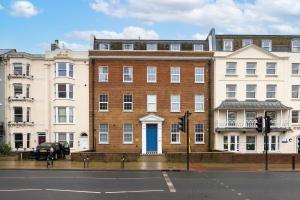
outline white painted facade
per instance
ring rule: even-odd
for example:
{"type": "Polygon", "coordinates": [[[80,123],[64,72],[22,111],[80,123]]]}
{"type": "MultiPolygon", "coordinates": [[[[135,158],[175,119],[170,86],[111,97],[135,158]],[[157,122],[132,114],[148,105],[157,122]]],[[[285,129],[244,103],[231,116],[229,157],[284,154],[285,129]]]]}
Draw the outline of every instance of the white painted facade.
{"type": "MultiPolygon", "coordinates": [[[[215,87],[214,96],[214,108],[218,108],[224,100],[233,99],[240,101],[271,101],[278,100],[284,105],[291,108],[275,110],[276,119],[273,124],[281,131],[272,131],[269,135],[269,148],[270,152],[279,153],[298,153],[298,138],[300,135],[300,123],[292,123],[292,110],[300,110],[300,98],[292,98],[292,85],[300,85],[300,75],[292,75],[292,63],[300,63],[300,53],[282,52],[269,52],[255,45],[250,45],[233,52],[215,52],[215,70],[214,83],[215,87]],[[247,85],[256,85],[255,99],[246,98],[247,85]],[[256,63],[256,72],[250,75],[246,73],[247,63],[256,63]],[[267,67],[268,63],[275,63],[275,73],[270,70],[267,74],[267,67]],[[227,70],[228,65],[235,65],[229,63],[236,63],[236,72],[231,75],[232,70],[227,70]],[[272,98],[267,98],[267,87],[270,89],[268,95],[272,98]],[[235,95],[229,91],[233,90],[235,84],[235,95]],[[275,97],[273,91],[274,86],[267,86],[268,85],[275,85],[275,97]]],[[[273,111],[264,109],[252,110],[241,109],[232,111],[230,109],[224,110],[215,109],[215,149],[222,151],[231,151],[243,153],[262,153],[264,150],[264,137],[262,133],[257,133],[256,128],[256,116],[263,116],[265,111],[273,111]],[[248,119],[251,115],[250,111],[254,111],[256,114],[255,118],[248,119]]]]}
{"type": "Polygon", "coordinates": [[[66,141],[70,143],[71,147],[71,152],[80,151],[89,149],[88,141],[89,127],[89,119],[88,112],[89,108],[88,95],[88,52],[77,52],[65,49],[57,49],[54,51],[48,52],[44,55],[33,55],[25,53],[21,53],[11,54],[6,63],[6,98],[5,96],[7,108],[6,113],[7,129],[6,142],[10,144],[13,150],[33,150],[39,143],[44,142],[66,141]],[[72,77],[58,77],[56,73],[57,69],[56,67],[57,63],[69,63],[73,66],[72,73],[72,77]],[[58,98],[58,85],[60,85],[60,95],[73,94],[67,98],[58,98]],[[16,75],[14,68],[22,65],[22,71],[21,75],[16,75]],[[67,117],[63,111],[65,107],[72,108],[73,114],[69,112],[72,109],[66,109],[67,113],[67,117]],[[58,122],[58,108],[60,108],[60,119],[62,122],[58,122]],[[69,117],[68,122],[63,120],[69,117]],[[67,90],[63,91],[65,85],[67,90]]]}

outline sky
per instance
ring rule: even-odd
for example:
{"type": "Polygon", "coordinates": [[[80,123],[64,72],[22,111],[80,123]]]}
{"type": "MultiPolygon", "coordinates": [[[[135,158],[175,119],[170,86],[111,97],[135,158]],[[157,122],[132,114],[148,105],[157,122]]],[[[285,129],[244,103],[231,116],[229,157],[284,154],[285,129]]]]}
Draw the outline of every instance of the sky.
{"type": "Polygon", "coordinates": [[[74,50],[89,50],[91,37],[92,33],[98,38],[139,39],[205,39],[211,28],[215,28],[217,33],[246,34],[300,34],[300,0],[294,0],[0,0],[0,48],[11,48],[31,53],[42,53],[50,48],[50,43],[56,39],[61,41],[61,45],[74,50]]]}

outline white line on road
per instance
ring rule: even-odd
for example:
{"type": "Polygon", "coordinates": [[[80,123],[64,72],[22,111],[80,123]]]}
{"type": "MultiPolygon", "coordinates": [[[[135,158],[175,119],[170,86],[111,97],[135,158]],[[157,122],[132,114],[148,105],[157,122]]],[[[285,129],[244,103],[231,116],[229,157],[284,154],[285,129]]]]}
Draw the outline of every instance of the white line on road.
{"type": "Polygon", "coordinates": [[[41,191],[44,189],[11,189],[9,190],[0,190],[0,192],[11,192],[26,191],[41,191]]]}
{"type": "Polygon", "coordinates": [[[96,194],[100,194],[101,192],[90,191],[86,191],[74,190],[68,190],[54,189],[44,189],[47,191],[54,191],[63,192],[67,192],[82,193],[96,194]]]}
{"type": "Polygon", "coordinates": [[[162,192],[165,190],[138,190],[136,191],[120,191],[108,192],[104,192],[107,194],[111,194],[126,193],[136,193],[151,192],[162,192]]]}
{"type": "Polygon", "coordinates": [[[170,192],[176,192],[176,190],[172,182],[167,173],[168,172],[163,172],[163,175],[168,186],[170,192]]]}

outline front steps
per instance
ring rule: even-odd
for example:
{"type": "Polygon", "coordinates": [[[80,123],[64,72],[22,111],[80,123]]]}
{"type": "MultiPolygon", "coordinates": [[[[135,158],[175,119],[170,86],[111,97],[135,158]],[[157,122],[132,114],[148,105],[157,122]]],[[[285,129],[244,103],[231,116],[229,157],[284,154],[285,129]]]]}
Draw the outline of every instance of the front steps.
{"type": "Polygon", "coordinates": [[[157,152],[148,152],[145,154],[141,154],[139,158],[138,157],[138,162],[167,162],[167,160],[165,154],[157,154],[157,152]]]}

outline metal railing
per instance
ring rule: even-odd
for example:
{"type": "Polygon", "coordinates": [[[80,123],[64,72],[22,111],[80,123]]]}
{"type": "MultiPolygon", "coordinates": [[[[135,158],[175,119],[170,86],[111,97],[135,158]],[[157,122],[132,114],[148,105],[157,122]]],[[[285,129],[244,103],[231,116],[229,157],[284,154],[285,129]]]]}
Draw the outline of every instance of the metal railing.
{"type": "MultiPolygon", "coordinates": [[[[228,128],[226,127],[233,128],[256,128],[256,120],[226,120],[228,121],[220,120],[216,120],[216,126],[219,128],[228,128]]],[[[272,126],[270,127],[277,127],[286,128],[290,127],[290,124],[288,120],[283,120],[281,123],[280,120],[272,120],[272,126]]]]}

